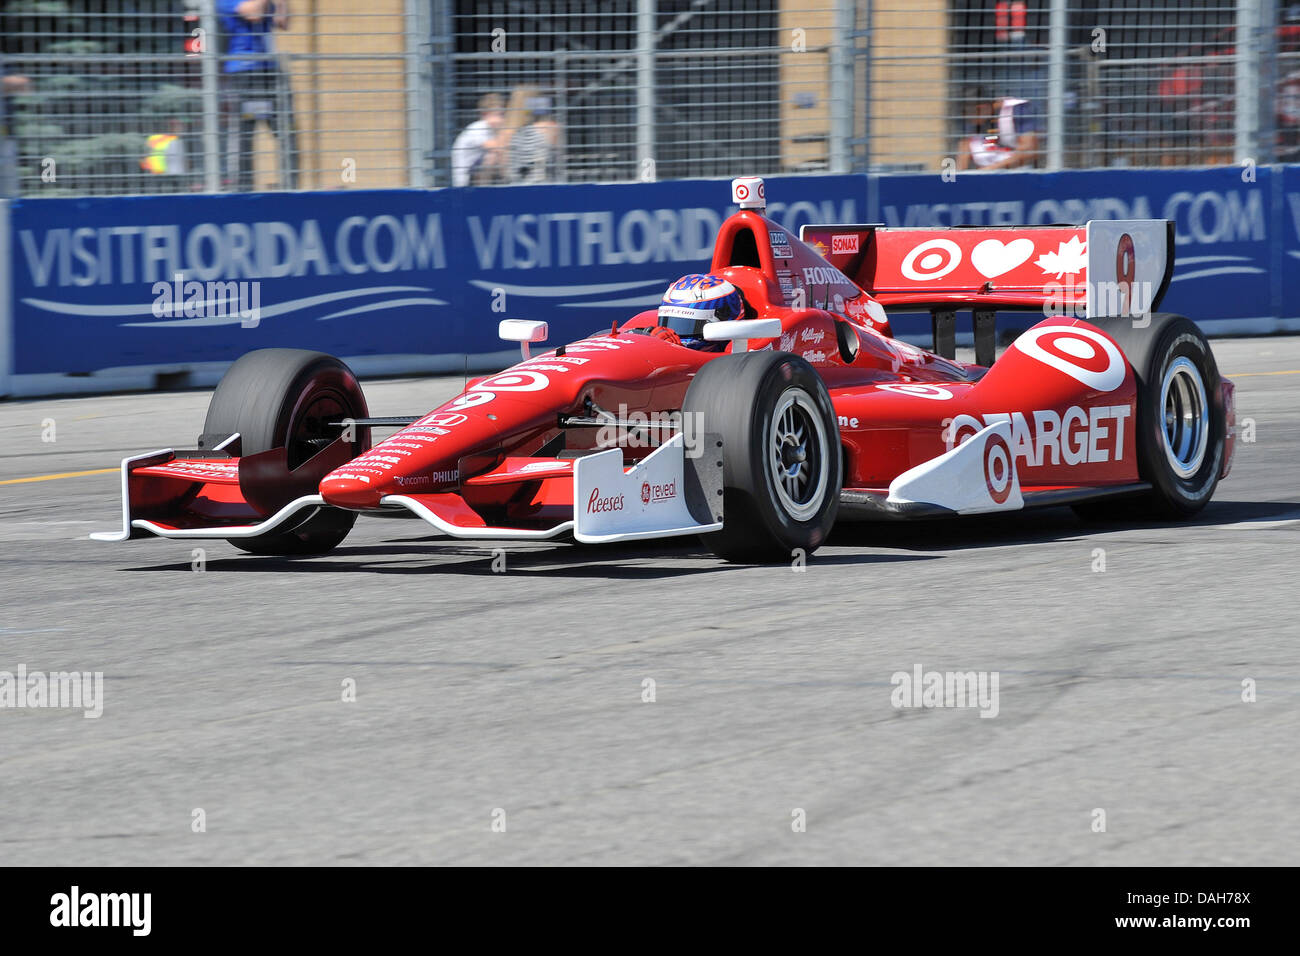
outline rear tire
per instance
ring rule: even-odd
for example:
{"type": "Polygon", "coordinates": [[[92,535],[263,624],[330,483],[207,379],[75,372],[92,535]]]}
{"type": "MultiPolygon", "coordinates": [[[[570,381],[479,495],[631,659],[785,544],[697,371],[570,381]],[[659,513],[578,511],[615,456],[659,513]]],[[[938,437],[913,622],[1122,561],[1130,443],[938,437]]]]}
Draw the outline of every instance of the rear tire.
{"type": "Polygon", "coordinates": [[[1135,517],[1181,519],[1199,512],[1213,495],[1222,467],[1226,436],[1224,411],[1221,404],[1219,372],[1210,345],[1195,324],[1183,316],[1156,316],[1161,322],[1143,368],[1135,368],[1137,379],[1136,447],[1140,477],[1153,487],[1143,496],[1113,501],[1102,500],[1074,505],[1075,512],[1087,520],[1112,520],[1135,517]]]}
{"type": "MultiPolygon", "coordinates": [[[[239,433],[242,457],[283,447],[287,449],[289,469],[297,468],[339,436],[340,430],[325,423],[344,418],[365,418],[368,414],[365,398],[354,374],[341,360],[321,352],[276,348],[245,353],[225,374],[211,398],[204,429],[205,436],[239,433]]],[[[230,543],[249,553],[264,555],[306,555],[326,553],[343,541],[356,521],[356,513],[323,506],[308,513],[297,525],[252,538],[231,538],[230,543]]],[[[354,457],[369,449],[369,428],[358,428],[353,447],[354,457]]]]}
{"type": "Polygon", "coordinates": [[[724,529],[701,538],[716,555],[733,562],[750,563],[789,561],[801,550],[806,557],[825,542],[838,511],[842,459],[837,420],[826,385],[806,361],[788,353],[762,351],[710,360],[694,377],[683,403],[683,414],[699,413],[697,433],[719,433],[723,442],[724,529]]]}

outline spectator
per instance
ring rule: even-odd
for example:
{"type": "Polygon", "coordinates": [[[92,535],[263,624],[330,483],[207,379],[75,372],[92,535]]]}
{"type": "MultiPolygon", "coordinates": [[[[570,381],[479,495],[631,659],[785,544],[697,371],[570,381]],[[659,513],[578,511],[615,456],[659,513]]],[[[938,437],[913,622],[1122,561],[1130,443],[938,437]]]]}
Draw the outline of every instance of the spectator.
{"type": "Polygon", "coordinates": [[[26,89],[28,85],[28,77],[16,74],[10,75],[6,73],[3,78],[3,89],[5,94],[20,92],[26,89]]]}
{"type": "Polygon", "coordinates": [[[993,170],[1036,165],[1040,147],[1039,138],[1040,125],[1029,100],[1015,98],[991,99],[981,94],[975,94],[969,132],[958,155],[958,169],[993,170]]]}
{"type": "Polygon", "coordinates": [[[289,14],[288,0],[217,0],[226,54],[222,67],[233,131],[237,138],[237,190],[247,192],[253,189],[253,142],[258,120],[265,120],[280,147],[280,184],[282,188],[297,188],[297,140],[293,116],[289,78],[281,68],[273,47],[273,30],[287,30],[289,14]]]}
{"type": "Polygon", "coordinates": [[[508,183],[513,181],[509,167],[509,149],[512,138],[531,122],[532,115],[528,105],[542,94],[533,86],[519,86],[512,91],[505,109],[504,119],[498,139],[500,150],[500,161],[494,172],[493,182],[508,183]]]}
{"type": "Polygon", "coordinates": [[[500,165],[504,147],[502,128],[505,117],[503,98],[497,94],[486,94],[478,100],[479,119],[467,126],[453,142],[451,158],[453,186],[481,185],[494,180],[500,165]]]}
{"type": "Polygon", "coordinates": [[[1004,150],[998,145],[994,103],[981,88],[970,88],[963,93],[962,102],[965,107],[964,129],[957,152],[957,165],[960,170],[979,169],[1000,158],[1004,150]]]}
{"type": "Polygon", "coordinates": [[[556,181],[559,177],[560,167],[560,128],[554,117],[550,99],[545,97],[534,97],[528,104],[530,122],[512,137],[509,146],[508,171],[511,183],[530,184],[556,181]]]}

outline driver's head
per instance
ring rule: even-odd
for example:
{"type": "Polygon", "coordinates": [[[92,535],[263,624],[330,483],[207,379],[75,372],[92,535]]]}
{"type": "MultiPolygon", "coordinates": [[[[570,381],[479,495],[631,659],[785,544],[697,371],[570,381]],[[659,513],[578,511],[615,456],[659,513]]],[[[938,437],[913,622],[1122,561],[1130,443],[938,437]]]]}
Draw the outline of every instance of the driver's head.
{"type": "Polygon", "coordinates": [[[669,286],[663,297],[658,312],[658,326],[672,329],[681,339],[683,345],[699,348],[706,345],[703,335],[704,325],[709,322],[739,319],[744,316],[745,304],[740,291],[724,278],[710,274],[691,274],[681,278],[669,286]]]}

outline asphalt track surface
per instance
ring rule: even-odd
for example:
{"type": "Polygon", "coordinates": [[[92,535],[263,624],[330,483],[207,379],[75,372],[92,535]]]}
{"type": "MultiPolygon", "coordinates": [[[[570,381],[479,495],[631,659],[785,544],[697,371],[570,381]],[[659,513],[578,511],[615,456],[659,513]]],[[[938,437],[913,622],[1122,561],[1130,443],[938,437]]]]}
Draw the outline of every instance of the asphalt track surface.
{"type": "MultiPolygon", "coordinates": [[[[111,545],[85,539],[120,522],[116,465],[124,453],[193,445],[209,395],[183,392],[0,403],[0,568],[3,574],[0,669],[103,671],[104,713],[96,720],[67,709],[0,709],[0,860],[9,864],[780,864],[1299,864],[1300,627],[1297,623],[1300,509],[1300,337],[1215,341],[1221,368],[1238,380],[1238,417],[1255,420],[1255,443],[1240,445],[1233,473],[1201,517],[1183,525],[1085,526],[1068,510],[903,526],[842,526],[805,569],[723,566],[691,540],[598,549],[565,544],[505,544],[506,573],[492,573],[492,545],[438,539],[419,521],[363,519],[341,549],[326,558],[286,561],[246,556],[223,542],[207,543],[206,571],[192,571],[192,542],[151,539],[111,545]],[[976,709],[894,709],[890,676],[922,669],[1000,673],[999,715],[985,720],[976,709]],[[41,441],[45,418],[55,419],[56,442],[41,441]],[[193,832],[194,809],[205,811],[207,832],[193,832]],[[1244,679],[1255,680],[1257,700],[1242,701],[1244,679]],[[356,681],[356,702],[341,700],[346,679],[356,681]]],[[[368,383],[372,414],[421,413],[460,388],[459,378],[368,383]]]]}

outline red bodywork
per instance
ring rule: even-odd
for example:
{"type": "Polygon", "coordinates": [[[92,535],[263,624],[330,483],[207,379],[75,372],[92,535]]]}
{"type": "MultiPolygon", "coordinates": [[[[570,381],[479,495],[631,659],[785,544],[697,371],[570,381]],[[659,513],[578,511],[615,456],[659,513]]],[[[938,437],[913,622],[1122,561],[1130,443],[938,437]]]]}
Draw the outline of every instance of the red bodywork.
{"type": "MultiPolygon", "coordinates": [[[[1135,375],[1114,340],[1096,327],[1071,316],[1045,319],[1024,335],[989,369],[947,359],[893,338],[883,305],[939,307],[946,303],[1041,310],[1054,277],[1025,248],[994,241],[981,258],[975,247],[1009,230],[883,230],[805,243],[754,210],[741,210],[723,222],[709,270],[738,286],[757,318],[779,319],[782,335],[748,343],[751,349],[771,348],[800,355],[822,374],[836,410],[844,456],[844,490],[884,494],[895,477],[942,454],[996,420],[1010,422],[1009,444],[1024,492],[1099,489],[1137,483],[1135,375]],[[960,266],[942,259],[957,246],[960,266]]],[[[535,356],[497,374],[471,381],[463,393],[324,476],[318,491],[328,505],[363,511],[394,505],[419,506],[453,529],[497,528],[546,529],[573,517],[573,452],[598,447],[599,428],[561,428],[560,418],[608,411],[623,421],[680,410],[690,379],[703,364],[731,351],[697,351],[640,331],[657,325],[653,307],[605,333],[535,356]]],[[[271,516],[241,495],[240,462],[165,460],[128,469],[129,493],[136,510],[164,528],[244,526],[271,516]]],[[[1013,232],[1036,253],[1062,253],[1084,233],[1080,227],[1035,227],[1013,232]]],[[[632,462],[654,450],[648,444],[624,452],[632,462]]],[[[1225,379],[1222,399],[1231,416],[1232,385],[1225,379]]],[[[1068,308],[1076,276],[1063,275],[1068,308]]]]}

